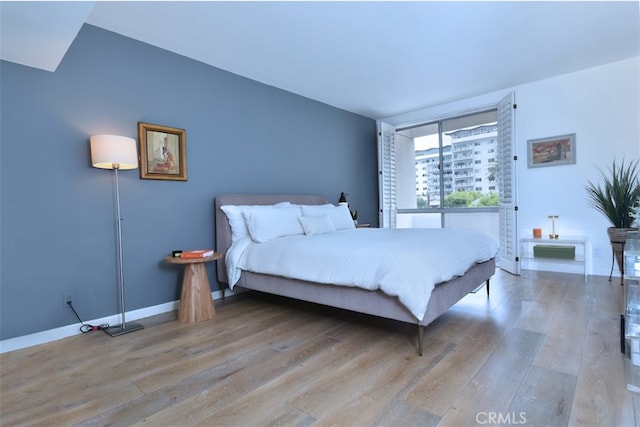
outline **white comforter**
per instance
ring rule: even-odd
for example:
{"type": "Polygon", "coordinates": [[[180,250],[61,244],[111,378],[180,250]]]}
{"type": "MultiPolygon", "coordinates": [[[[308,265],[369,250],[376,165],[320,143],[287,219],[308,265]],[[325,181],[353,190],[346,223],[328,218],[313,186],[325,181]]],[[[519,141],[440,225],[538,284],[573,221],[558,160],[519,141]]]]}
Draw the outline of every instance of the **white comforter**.
{"type": "Polygon", "coordinates": [[[239,279],[242,270],[335,285],[354,286],[372,290],[379,289],[388,295],[397,297],[419,321],[423,319],[432,290],[436,284],[463,274],[476,263],[486,261],[496,256],[499,247],[495,240],[481,233],[446,229],[384,229],[372,228],[337,231],[331,233],[308,236],[302,235],[284,237],[261,243],[257,243],[246,237],[235,243],[227,252],[226,259],[230,288],[234,286],[239,279]]]}

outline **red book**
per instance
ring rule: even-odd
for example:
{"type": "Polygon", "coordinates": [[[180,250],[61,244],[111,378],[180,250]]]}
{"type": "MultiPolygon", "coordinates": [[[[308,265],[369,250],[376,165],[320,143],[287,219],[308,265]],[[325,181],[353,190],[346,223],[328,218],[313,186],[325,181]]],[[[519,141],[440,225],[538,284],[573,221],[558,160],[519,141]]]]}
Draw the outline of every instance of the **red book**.
{"type": "Polygon", "coordinates": [[[181,257],[182,258],[202,258],[210,256],[214,254],[214,250],[209,249],[205,249],[203,250],[194,250],[186,251],[182,252],[181,257]]]}

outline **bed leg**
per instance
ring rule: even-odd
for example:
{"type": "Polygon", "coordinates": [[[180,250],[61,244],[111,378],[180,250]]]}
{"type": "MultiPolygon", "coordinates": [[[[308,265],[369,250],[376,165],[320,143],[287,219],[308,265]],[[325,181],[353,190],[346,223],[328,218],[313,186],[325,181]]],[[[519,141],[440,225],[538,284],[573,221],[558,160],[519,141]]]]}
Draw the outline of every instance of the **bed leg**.
{"type": "Polygon", "coordinates": [[[487,297],[491,296],[490,295],[490,279],[487,279],[486,283],[486,287],[487,297]]]}
{"type": "Polygon", "coordinates": [[[419,356],[422,356],[423,354],[424,333],[425,326],[418,324],[418,351],[419,356]]]}

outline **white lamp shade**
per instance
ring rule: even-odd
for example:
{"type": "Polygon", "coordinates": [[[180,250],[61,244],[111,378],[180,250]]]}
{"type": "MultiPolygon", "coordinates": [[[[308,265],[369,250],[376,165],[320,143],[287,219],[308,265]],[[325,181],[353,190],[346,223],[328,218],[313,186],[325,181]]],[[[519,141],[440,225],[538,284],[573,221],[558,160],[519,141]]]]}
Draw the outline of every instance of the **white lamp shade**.
{"type": "Polygon", "coordinates": [[[92,165],[97,168],[108,169],[112,169],[117,168],[125,170],[130,169],[136,169],[138,166],[138,158],[137,153],[136,142],[133,138],[111,135],[93,135],[90,139],[92,165]]]}

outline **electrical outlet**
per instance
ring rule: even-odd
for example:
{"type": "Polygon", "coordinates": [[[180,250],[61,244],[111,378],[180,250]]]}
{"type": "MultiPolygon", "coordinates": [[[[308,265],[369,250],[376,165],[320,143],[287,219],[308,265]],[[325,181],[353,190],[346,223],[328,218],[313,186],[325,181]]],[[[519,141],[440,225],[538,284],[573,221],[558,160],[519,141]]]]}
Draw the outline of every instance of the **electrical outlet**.
{"type": "Polygon", "coordinates": [[[63,295],[63,306],[68,309],[69,307],[69,303],[73,303],[74,297],[73,293],[66,293],[64,294],[63,295]]]}

